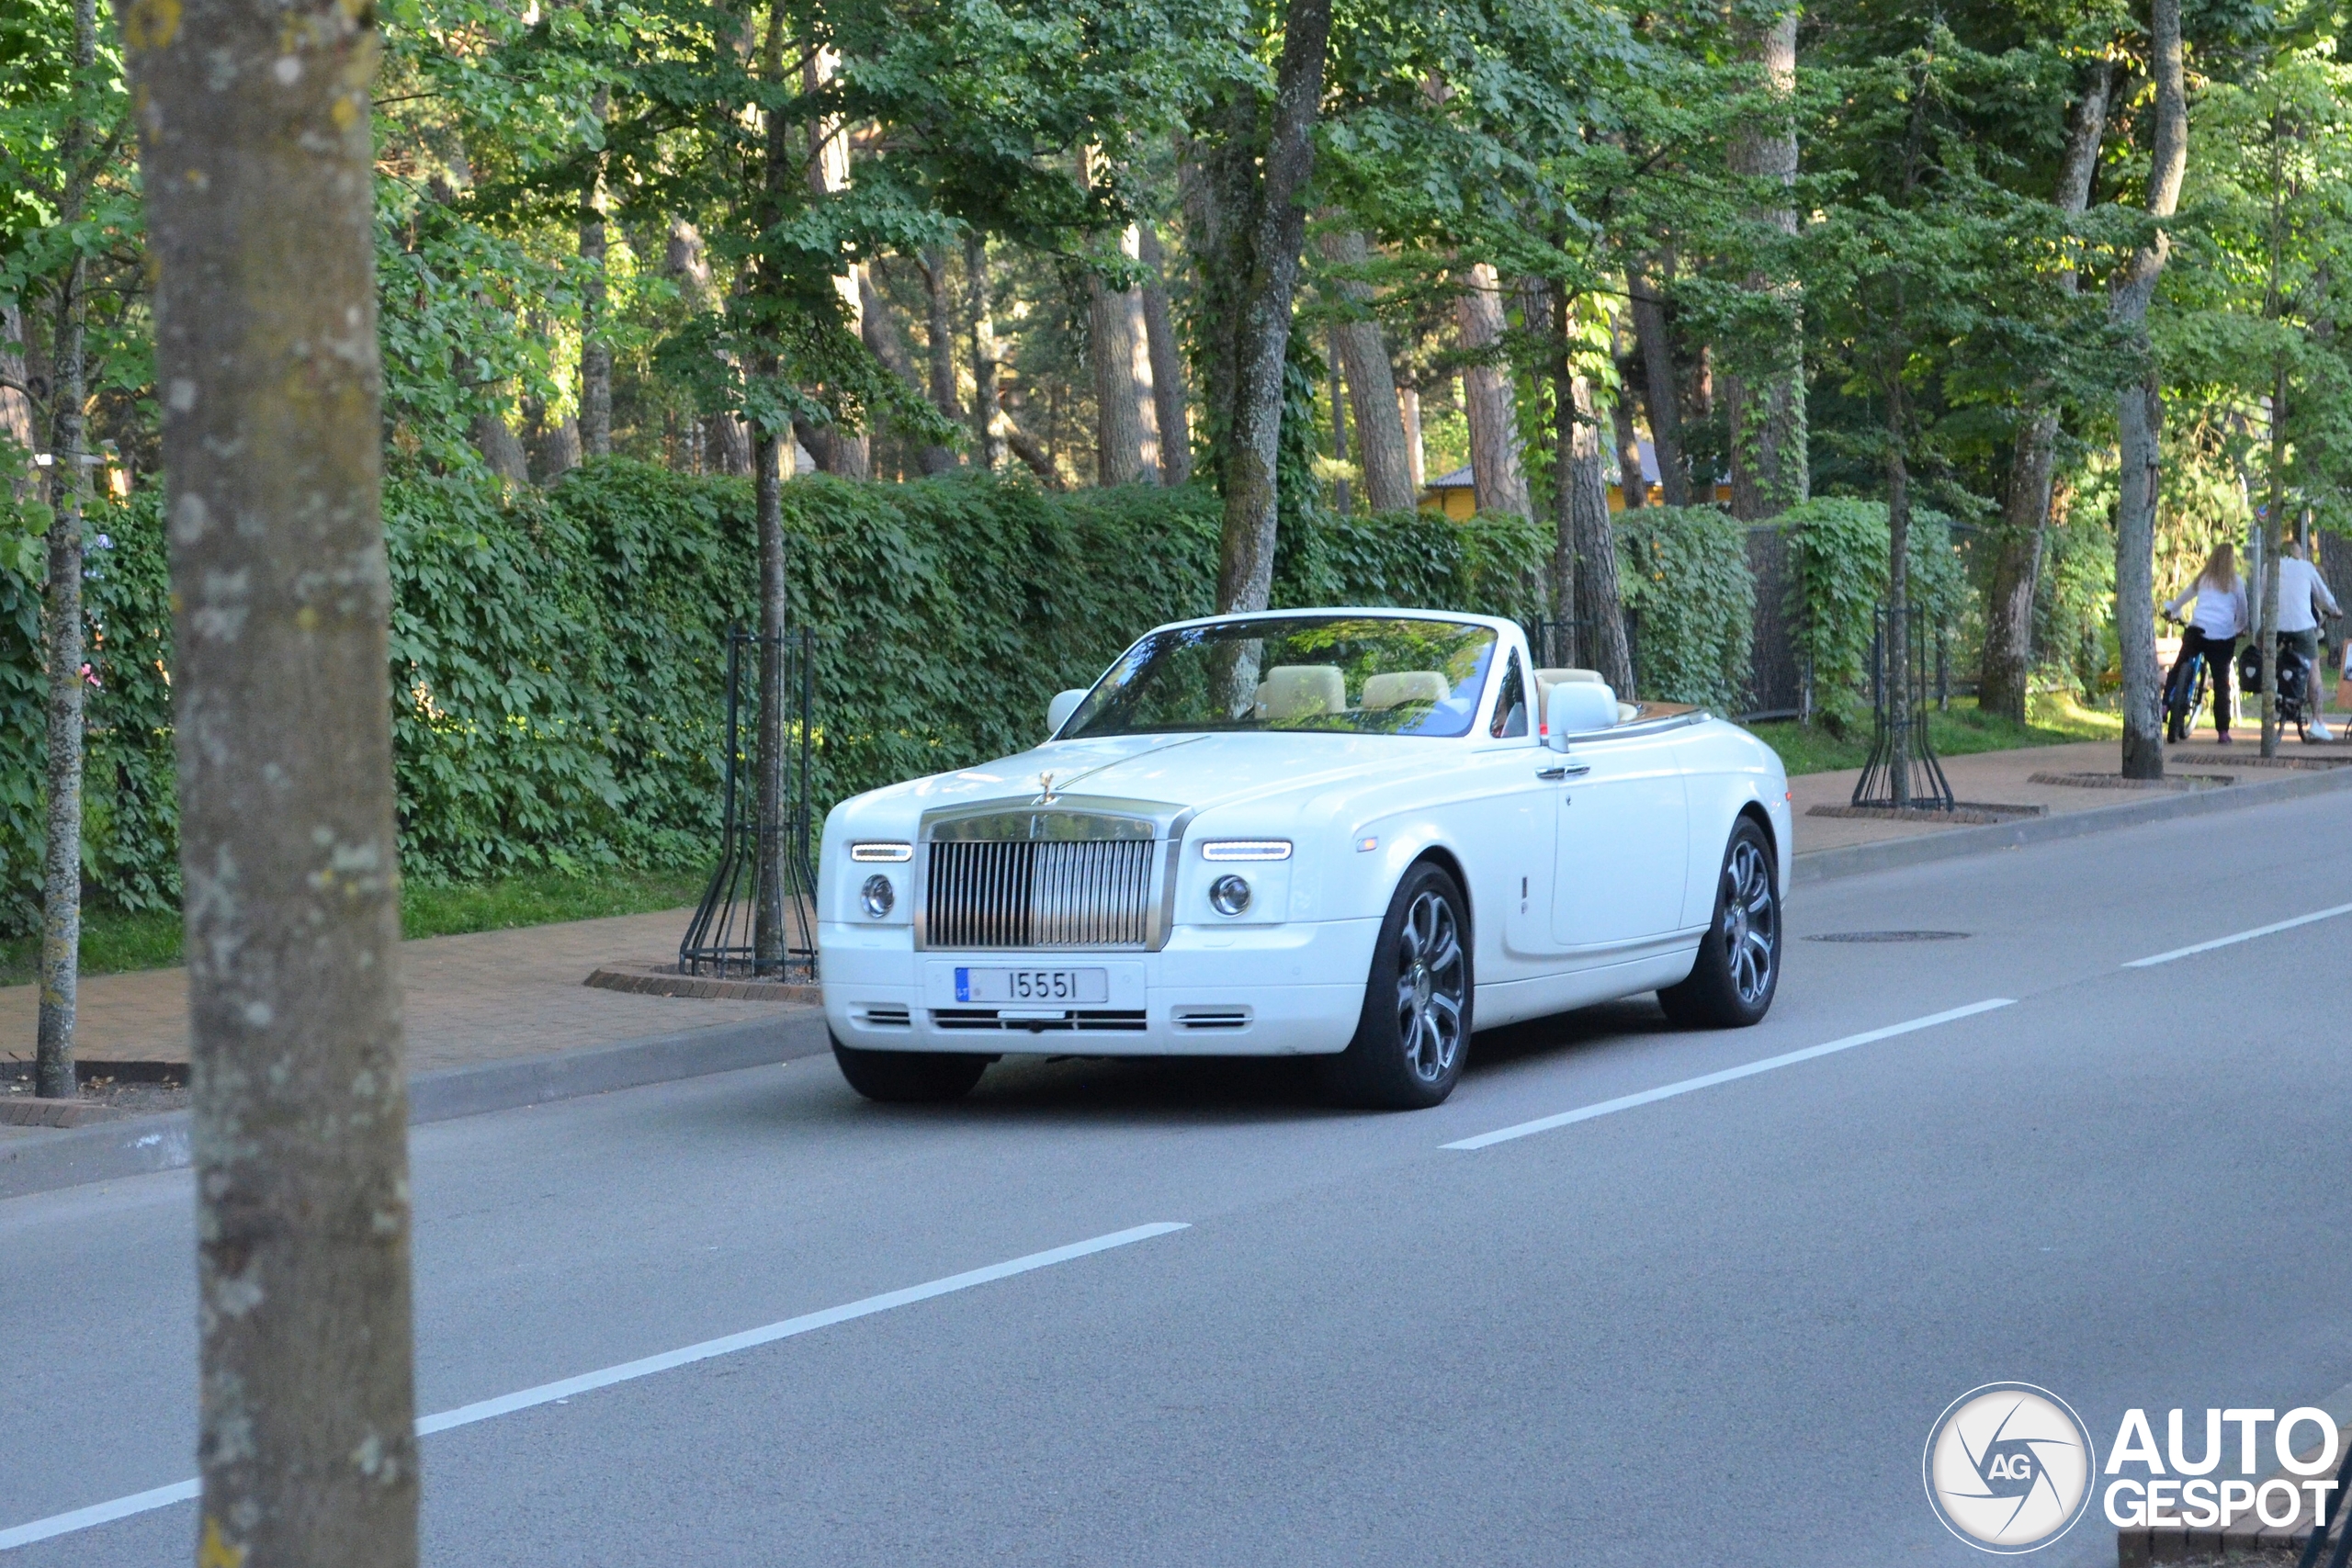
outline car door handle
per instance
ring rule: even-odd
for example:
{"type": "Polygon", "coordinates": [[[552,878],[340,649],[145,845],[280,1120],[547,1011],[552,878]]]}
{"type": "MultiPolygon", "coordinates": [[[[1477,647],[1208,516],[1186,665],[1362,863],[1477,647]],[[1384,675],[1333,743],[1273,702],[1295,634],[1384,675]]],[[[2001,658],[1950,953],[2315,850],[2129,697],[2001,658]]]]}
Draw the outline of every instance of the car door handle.
{"type": "Polygon", "coordinates": [[[1536,775],[1539,779],[1556,782],[1590,773],[1590,764],[1555,764],[1538,770],[1536,775]]]}

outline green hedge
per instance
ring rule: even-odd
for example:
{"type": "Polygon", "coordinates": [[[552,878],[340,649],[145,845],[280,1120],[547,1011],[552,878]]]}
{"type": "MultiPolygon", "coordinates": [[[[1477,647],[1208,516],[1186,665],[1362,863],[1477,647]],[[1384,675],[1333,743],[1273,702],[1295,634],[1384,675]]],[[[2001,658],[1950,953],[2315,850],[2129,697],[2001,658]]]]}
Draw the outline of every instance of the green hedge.
{"type": "Polygon", "coordinates": [[[1747,525],[1713,506],[1682,508],[1645,507],[1616,514],[1620,594],[1627,609],[1639,615],[1637,685],[1645,698],[1698,704],[1725,714],[1743,711],[1751,676],[1755,582],[1747,554],[1747,525]]]}
{"type": "MultiPolygon", "coordinates": [[[[404,871],[412,879],[449,883],[537,868],[700,865],[715,836],[725,627],[752,622],[756,563],[749,485],[613,460],[576,471],[550,491],[510,494],[472,479],[409,478],[386,489],[386,531],[394,588],[391,684],[404,871]]],[[[794,616],[818,631],[819,739],[813,769],[820,802],[906,776],[976,761],[1035,741],[1053,692],[1090,682],[1131,637],[1155,622],[1206,612],[1212,602],[1220,515],[1212,493],[1137,486],[1049,496],[1023,480],[963,477],[898,485],[808,478],[786,489],[794,616]]],[[[94,647],[85,874],[96,896],[127,907],[169,906],[178,892],[169,715],[167,584],[156,497],[149,492],[93,520],[109,547],[92,551],[94,647]]],[[[1275,603],[1419,604],[1531,617],[1539,613],[1545,533],[1524,521],[1410,516],[1320,521],[1287,535],[1278,558],[1275,603]]],[[[35,513],[0,500],[0,931],[28,931],[38,918],[42,739],[35,513]]]]}
{"type": "MultiPolygon", "coordinates": [[[[1777,521],[1789,532],[1793,567],[1788,613],[1799,657],[1811,659],[1817,700],[1831,723],[1842,723],[1865,710],[1869,701],[1869,659],[1875,607],[1886,593],[1889,558],[1888,510],[1884,502],[1823,497],[1789,510],[1777,521]]],[[[1928,629],[1957,624],[1968,608],[1969,590],[1965,570],[1952,540],[1950,520],[1938,513],[1917,508],[1913,513],[1909,539],[1909,596],[1928,629]]]]}

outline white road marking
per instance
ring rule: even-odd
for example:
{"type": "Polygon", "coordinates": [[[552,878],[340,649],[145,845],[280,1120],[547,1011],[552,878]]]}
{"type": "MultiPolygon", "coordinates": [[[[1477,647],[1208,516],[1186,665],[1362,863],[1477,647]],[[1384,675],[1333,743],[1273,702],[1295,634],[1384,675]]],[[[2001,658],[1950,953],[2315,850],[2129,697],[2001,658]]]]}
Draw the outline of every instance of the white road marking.
{"type": "MultiPolygon", "coordinates": [[[[717,1357],[723,1356],[1189,1228],[1185,1223],[1162,1222],[1148,1224],[812,1313],[420,1418],[416,1424],[419,1437],[466,1426],[717,1357]]],[[[199,1483],[192,1479],[0,1530],[0,1551],[198,1498],[199,1483]]]]}
{"type": "Polygon", "coordinates": [[[2015,1004],[2013,998],[1993,998],[1852,1035],[1820,1044],[1506,1127],[1441,1145],[1449,1150],[1476,1150],[1676,1097],[2015,1004]]]}
{"type": "Polygon", "coordinates": [[[2146,968],[2346,914],[2352,912],[2352,903],[2346,903],[2312,913],[2129,962],[2123,967],[2146,968]]]}

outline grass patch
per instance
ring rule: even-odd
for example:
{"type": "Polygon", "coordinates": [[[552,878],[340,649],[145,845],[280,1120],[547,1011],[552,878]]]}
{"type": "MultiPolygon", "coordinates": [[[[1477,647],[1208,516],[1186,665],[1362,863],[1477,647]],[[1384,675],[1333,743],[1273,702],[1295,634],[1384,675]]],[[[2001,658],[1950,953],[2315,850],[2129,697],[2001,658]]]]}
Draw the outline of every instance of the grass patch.
{"type": "MultiPolygon", "coordinates": [[[[460,886],[403,886],[401,916],[404,938],[447,935],[664,910],[695,902],[704,890],[705,874],[674,872],[613,872],[580,876],[543,872],[460,886]]],[[[92,906],[84,911],[80,972],[94,975],[173,966],[181,961],[182,922],[177,911],[125,911],[92,906]]],[[[0,985],[25,984],[37,978],[40,939],[35,935],[0,942],[0,985]]]]}
{"type": "MultiPolygon", "coordinates": [[[[2029,724],[2019,725],[1966,705],[1929,713],[1929,735],[1939,756],[1950,756],[2120,737],[2120,716],[2086,707],[2064,694],[2041,694],[2031,698],[2029,724]]],[[[1871,741],[1866,729],[1841,739],[1824,728],[1786,721],[1755,725],[1750,729],[1780,755],[1790,775],[1861,768],[1867,761],[1871,741]]]]}

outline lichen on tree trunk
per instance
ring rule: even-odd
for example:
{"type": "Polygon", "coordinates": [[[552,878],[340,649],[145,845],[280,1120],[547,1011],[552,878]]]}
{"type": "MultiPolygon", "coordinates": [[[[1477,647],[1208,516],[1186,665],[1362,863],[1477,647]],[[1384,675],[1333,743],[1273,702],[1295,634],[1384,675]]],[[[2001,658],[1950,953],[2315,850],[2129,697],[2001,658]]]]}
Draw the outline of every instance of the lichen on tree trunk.
{"type": "MultiPolygon", "coordinates": [[[[2122,682],[2121,773],[2128,778],[2161,778],[2164,773],[2160,681],[2154,648],[2153,556],[2163,412],[2161,385],[2152,371],[2120,390],[2117,408],[2120,465],[2116,557],[2116,620],[2122,682]]],[[[2188,132],[2179,0],[2151,0],[2151,57],[2156,95],[2147,211],[2161,221],[2176,211],[2185,167],[2188,132]]],[[[2145,354],[2149,351],[2145,317],[2169,253],[2169,235],[2161,226],[2128,259],[2110,290],[2110,321],[2145,354]]]]}
{"type": "Polygon", "coordinates": [[[199,1537],[203,1562],[409,1568],[416,1562],[418,1483],[413,1378],[407,1107],[399,986],[399,866],[391,765],[388,568],[380,517],[381,455],[370,98],[379,44],[367,8],[324,0],[263,6],[248,0],[131,0],[122,24],[141,123],[176,657],[173,685],[191,1021],[199,1337],[199,1537]]]}

